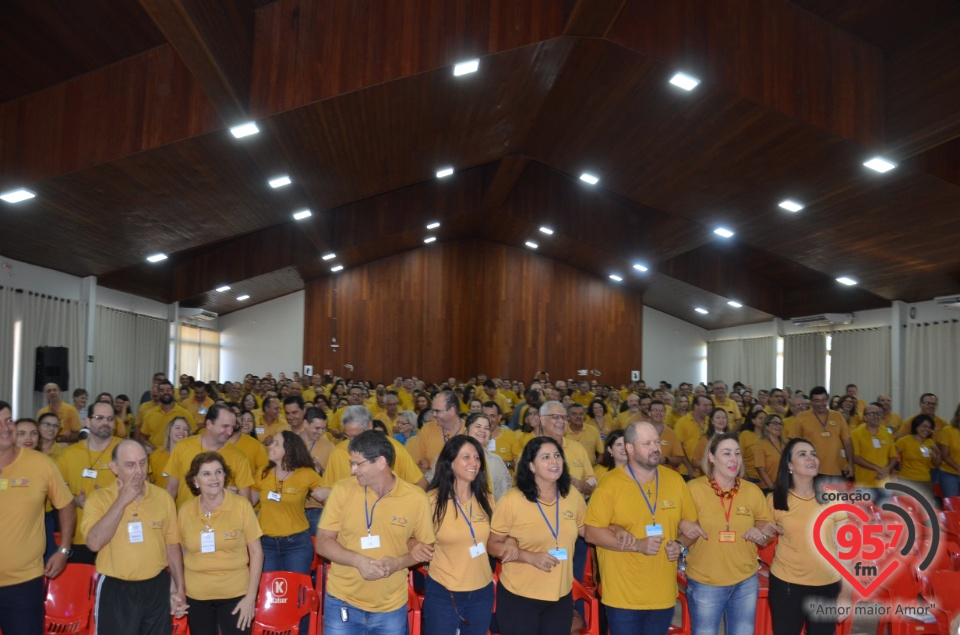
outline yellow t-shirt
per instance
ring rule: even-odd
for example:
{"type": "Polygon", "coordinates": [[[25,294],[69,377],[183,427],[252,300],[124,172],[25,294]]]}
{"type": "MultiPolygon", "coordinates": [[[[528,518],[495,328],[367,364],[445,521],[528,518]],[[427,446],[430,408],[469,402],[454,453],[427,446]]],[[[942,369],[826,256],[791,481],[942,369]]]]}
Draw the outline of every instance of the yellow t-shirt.
{"type": "Polygon", "coordinates": [[[551,504],[529,502],[520,490],[515,488],[505,493],[496,506],[490,528],[491,532],[515,538],[523,550],[542,553],[558,548],[567,550],[567,560],[562,560],[549,572],[545,572],[531,565],[517,562],[503,564],[500,581],[510,592],[531,599],[555,601],[571,592],[573,580],[573,556],[576,539],[584,526],[586,506],[583,498],[575,488],[571,487],[567,496],[559,499],[559,511],[556,501],[551,504]],[[559,528],[556,524],[559,513],[559,528]],[[558,532],[555,539],[553,531],[558,532]]]}
{"type": "Polygon", "coordinates": [[[931,449],[937,444],[932,438],[927,438],[922,445],[910,434],[896,441],[895,445],[900,454],[901,463],[899,476],[905,479],[923,482],[929,482],[931,478],[930,472],[933,467],[932,461],[933,453],[931,449]]]}
{"type": "Polygon", "coordinates": [[[715,492],[705,475],[688,483],[690,494],[696,507],[699,524],[708,536],[707,540],[700,539],[691,545],[687,561],[687,576],[698,582],[714,586],[727,586],[739,583],[757,574],[757,544],[744,540],[743,535],[759,520],[770,520],[770,513],[766,500],[759,487],[741,478],[739,493],[730,500],[721,499],[715,492]],[[728,530],[736,532],[734,542],[720,542],[720,532],[728,530]],[[729,525],[726,519],[725,510],[729,511],[729,525]]]}
{"type": "Polygon", "coordinates": [[[591,458],[584,446],[572,439],[564,438],[562,442],[564,457],[571,477],[583,481],[595,477],[593,468],[591,458]]]}
{"type": "Polygon", "coordinates": [[[188,422],[192,435],[197,429],[192,414],[181,406],[175,404],[169,412],[164,412],[162,406],[157,406],[147,409],[143,414],[140,431],[156,448],[162,448],[166,440],[166,429],[170,421],[177,417],[182,417],[188,422]]]}
{"type": "Polygon", "coordinates": [[[598,453],[603,453],[603,442],[601,439],[599,429],[594,425],[585,423],[580,432],[574,432],[571,427],[566,434],[565,438],[579,443],[585,449],[590,461],[591,465],[596,465],[598,453]]]}
{"type": "Polygon", "coordinates": [[[501,426],[499,428],[500,433],[499,436],[488,441],[487,449],[501,458],[506,463],[515,462],[522,452],[522,448],[518,443],[518,434],[508,428],[501,426]],[[491,450],[490,441],[494,442],[491,450]]]}
{"type": "Polygon", "coordinates": [[[291,429],[284,418],[278,417],[273,423],[267,424],[262,414],[255,418],[255,431],[259,439],[264,443],[268,443],[272,437],[282,431],[291,429]]]}
{"type": "Polygon", "coordinates": [[[755,452],[759,439],[756,433],[745,429],[739,436],[739,442],[743,461],[747,476],[753,479],[760,479],[756,469],[755,456],[755,452]]]}
{"type": "MultiPolygon", "coordinates": [[[[185,438],[174,446],[169,459],[163,471],[170,477],[179,479],[179,484],[176,502],[178,508],[194,497],[186,482],[186,476],[195,457],[201,453],[208,451],[202,447],[201,441],[205,435],[199,435],[185,438]]],[[[218,452],[222,457],[232,473],[231,478],[227,484],[235,486],[240,489],[253,487],[254,482],[246,456],[232,444],[226,443],[218,452]]]]}
{"type": "Polygon", "coordinates": [[[585,427],[590,426],[594,427],[598,430],[602,440],[614,430],[618,429],[614,416],[606,415],[600,421],[592,417],[586,417],[585,422],[585,427]]]}
{"type": "Polygon", "coordinates": [[[197,428],[205,426],[205,420],[208,409],[214,405],[214,401],[208,396],[201,404],[196,401],[195,397],[191,396],[188,400],[180,402],[181,407],[189,411],[197,428]]]}
{"type": "MultiPolygon", "coordinates": [[[[350,464],[350,456],[348,448],[349,440],[344,440],[331,452],[322,478],[324,486],[330,487],[342,480],[351,478],[350,464]]],[[[424,475],[403,445],[388,435],[387,440],[393,445],[396,456],[392,470],[403,480],[412,484],[418,483],[424,475]]],[[[411,441],[417,437],[410,438],[411,441]]]]}
{"type": "Polygon", "coordinates": [[[785,444],[781,442],[779,446],[774,444],[770,439],[764,439],[757,444],[754,457],[755,466],[763,468],[772,481],[776,482],[777,476],[783,448],[785,444]]]}
{"type": "Polygon", "coordinates": [[[228,442],[243,453],[246,457],[250,466],[251,474],[255,474],[260,472],[269,464],[266,448],[261,442],[247,434],[241,434],[236,442],[230,441],[228,442]]]}
{"type": "Polygon", "coordinates": [[[742,417],[739,406],[737,403],[728,397],[723,404],[718,403],[716,397],[712,397],[712,401],[715,407],[723,409],[728,414],[728,418],[731,423],[740,421],[742,417]]]}
{"type": "Polygon", "coordinates": [[[581,405],[585,408],[588,408],[591,403],[596,397],[595,393],[589,392],[583,395],[579,390],[574,393],[571,396],[572,401],[581,405]]]}
{"type": "MultiPolygon", "coordinates": [[[[882,419],[880,425],[885,428],[892,434],[897,435],[902,425],[902,419],[898,414],[891,412],[882,419]]],[[[909,428],[908,433],[909,435],[909,428]]]]}
{"type": "MultiPolygon", "coordinates": [[[[72,495],[77,496],[82,490],[88,497],[93,490],[107,487],[116,481],[116,476],[109,467],[114,447],[122,440],[114,436],[105,450],[94,452],[88,449],[88,440],[82,440],[68,448],[56,461],[57,466],[70,488],[72,495]],[[85,471],[88,475],[95,473],[95,476],[84,476],[85,471]]],[[[84,508],[76,507],[76,522],[73,540],[73,544],[85,544],[85,534],[80,531],[84,508]]]]}
{"type": "MultiPolygon", "coordinates": [[[[417,435],[408,440],[405,447],[416,464],[425,459],[429,461],[431,470],[435,465],[435,463],[447,440],[451,438],[437,422],[427,422],[420,430],[417,435]]],[[[466,428],[462,424],[454,436],[466,433],[466,428]]]]}
{"type": "MultiPolygon", "coordinates": [[[[450,591],[459,592],[475,591],[492,583],[492,574],[489,557],[485,553],[472,558],[470,550],[473,546],[482,543],[486,548],[490,532],[490,518],[474,497],[468,502],[462,505],[462,511],[452,499],[448,501],[443,521],[439,529],[435,529],[436,539],[434,556],[430,564],[429,573],[430,577],[450,591]],[[470,517],[469,526],[465,515],[470,517]]],[[[431,507],[431,518],[436,506],[437,490],[432,490],[428,495],[431,507]]],[[[488,501],[493,504],[492,496],[488,501]]]]}
{"type": "Polygon", "coordinates": [[[202,600],[227,599],[246,595],[250,574],[247,544],[259,540],[262,532],[249,501],[228,491],[221,506],[207,519],[201,511],[199,496],[186,504],[178,512],[178,525],[183,553],[186,593],[191,599],[202,600]],[[204,553],[201,547],[201,533],[210,529],[214,532],[214,550],[204,553]]]}
{"type": "Polygon", "coordinates": [[[265,535],[273,537],[292,535],[306,530],[310,527],[305,514],[305,502],[311,491],[322,486],[321,477],[312,468],[299,468],[289,475],[280,483],[276,476],[276,468],[272,468],[264,477],[259,471],[255,476],[254,489],[260,492],[260,508],[259,521],[265,535]],[[280,491],[280,501],[272,500],[270,494],[280,491]]]}
{"type": "MultiPolygon", "coordinates": [[[[145,492],[139,501],[134,501],[125,507],[115,535],[98,553],[96,567],[98,573],[127,581],[142,581],[154,578],[168,565],[166,546],[178,544],[180,540],[175,503],[167,492],[149,483],[145,483],[145,492]],[[130,542],[132,523],[139,528],[142,535],[142,542],[130,542]]],[[[81,530],[85,536],[106,514],[118,496],[118,488],[116,482],[106,488],[95,490],[87,499],[81,530]]]]}
{"type": "MultiPolygon", "coordinates": [[[[776,510],[773,506],[773,494],[769,494],[767,498],[772,520],[783,529],[783,534],[779,536],[770,573],[780,579],[788,583],[812,586],[824,586],[840,580],[840,574],[819,552],[814,544],[813,530],[817,516],[829,507],[819,505],[814,497],[805,500],[789,492],[788,497],[789,511],[776,510]]],[[[821,528],[821,538],[823,543],[832,553],[837,554],[837,549],[834,538],[838,526],[848,518],[846,512],[837,512],[830,515],[821,528]]]]}
{"type": "MultiPolygon", "coordinates": [[[[375,492],[360,486],[356,479],[345,479],[334,485],[319,524],[319,529],[337,533],[337,542],[346,549],[377,559],[387,556],[400,557],[408,554],[407,540],[412,537],[426,544],[433,544],[436,540],[433,530],[430,505],[426,494],[419,488],[397,477],[394,487],[379,501],[375,492]],[[365,514],[372,516],[369,534],[379,537],[380,547],[361,550],[361,539],[368,535],[365,514]]],[[[402,568],[383,580],[365,581],[355,567],[332,563],[328,574],[327,593],[363,610],[383,612],[395,610],[407,604],[407,570],[402,568]]]]}
{"type": "Polygon", "coordinates": [[[69,488],[53,461],[38,451],[20,448],[13,462],[2,470],[0,477],[0,509],[3,515],[4,536],[0,543],[0,588],[29,581],[42,576],[44,567],[43,556],[46,545],[44,523],[45,503],[49,498],[57,509],[62,509],[74,500],[69,488]]]}
{"type": "MultiPolygon", "coordinates": [[[[317,472],[322,477],[326,467],[329,462],[329,458],[335,447],[333,443],[328,440],[327,435],[323,435],[315,442],[311,442],[307,446],[317,472]]],[[[305,505],[307,509],[323,507],[323,504],[311,497],[307,497],[305,505]]]]}
{"type": "Polygon", "coordinates": [[[625,429],[630,422],[643,420],[644,416],[641,412],[634,413],[628,409],[625,411],[620,413],[615,417],[614,424],[616,429],[625,429]]]}
{"type": "MultiPolygon", "coordinates": [[[[939,439],[939,443],[949,449],[949,458],[960,464],[960,430],[948,424],[943,430],[939,439]]],[[[942,470],[955,475],[960,473],[944,461],[941,465],[942,470]]]]}
{"type": "MultiPolygon", "coordinates": [[[[828,410],[825,424],[820,421],[812,409],[799,414],[794,420],[795,436],[799,438],[803,438],[812,444],[815,449],[820,462],[819,473],[827,475],[841,475],[844,463],[841,452],[844,448],[842,441],[850,438],[850,432],[847,423],[839,412],[828,410]]],[[[846,457],[847,461],[852,461],[852,457],[846,457]]]]}
{"type": "MultiPolygon", "coordinates": [[[[940,442],[940,435],[945,428],[950,426],[949,422],[938,416],[934,416],[934,431],[933,436],[934,440],[940,442]]],[[[912,434],[911,427],[913,419],[922,413],[918,412],[902,421],[900,428],[897,434],[903,436],[912,434]]]]}
{"type": "MultiPolygon", "coordinates": [[[[683,457],[684,454],[682,446],[674,430],[665,426],[660,434],[661,454],[666,457],[683,457]]],[[[671,469],[676,470],[683,465],[675,467],[672,465],[666,465],[671,469]]]]}
{"type": "MultiPolygon", "coordinates": [[[[693,458],[695,450],[701,438],[705,437],[709,424],[706,420],[702,426],[693,418],[692,414],[688,414],[677,421],[674,430],[681,444],[686,455],[696,467],[696,463],[693,458]]],[[[681,465],[679,470],[681,474],[687,474],[686,466],[681,465]]]]}
{"type": "Polygon", "coordinates": [[[148,459],[149,471],[149,479],[151,483],[165,489],[169,478],[164,470],[169,459],[169,452],[164,449],[158,449],[151,454],[148,459]]]}
{"type": "MultiPolygon", "coordinates": [[[[686,484],[678,473],[665,466],[658,466],[659,484],[649,500],[656,510],[656,514],[652,515],[640,487],[627,470],[622,467],[610,471],[594,492],[588,505],[585,523],[593,527],[604,528],[614,524],[622,527],[638,538],[647,538],[646,526],[656,523],[662,526],[664,542],[677,539],[680,520],[697,521],[697,511],[686,484]]],[[[603,582],[603,604],[612,607],[633,610],[656,610],[675,607],[677,597],[677,563],[668,560],[665,549],[662,547],[654,557],[634,552],[621,552],[597,548],[601,578],[603,582]]]]}
{"type": "MultiPolygon", "coordinates": [[[[77,432],[82,429],[83,423],[80,419],[79,414],[75,407],[65,402],[61,402],[56,413],[61,425],[59,434],[63,434],[66,431],[77,432]]],[[[37,411],[36,419],[38,422],[42,415],[52,411],[49,405],[37,411]]]]}
{"type": "MultiPolygon", "coordinates": [[[[897,458],[897,452],[892,435],[881,427],[875,436],[864,426],[854,430],[850,434],[855,455],[863,458],[880,467],[885,467],[890,460],[897,458]]],[[[854,471],[856,484],[865,487],[881,487],[891,479],[878,480],[874,470],[855,465],[854,471]]]]}

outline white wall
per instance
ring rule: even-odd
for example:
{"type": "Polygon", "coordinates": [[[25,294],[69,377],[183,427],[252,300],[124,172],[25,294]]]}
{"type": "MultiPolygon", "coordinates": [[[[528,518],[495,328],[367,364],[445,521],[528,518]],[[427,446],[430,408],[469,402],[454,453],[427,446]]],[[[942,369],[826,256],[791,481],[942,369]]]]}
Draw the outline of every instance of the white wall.
{"type": "Polygon", "coordinates": [[[24,263],[0,256],[0,285],[32,291],[49,295],[68,300],[81,300],[81,278],[53,270],[24,263]]]}
{"type": "Polygon", "coordinates": [[[221,332],[220,381],[242,379],[245,374],[251,373],[261,376],[271,371],[276,377],[280,371],[290,376],[293,371],[302,371],[305,306],[305,295],[302,290],[294,293],[220,317],[219,324],[221,332]]]}
{"type": "Polygon", "coordinates": [[[642,378],[650,385],[657,385],[659,381],[664,380],[675,386],[684,381],[695,383],[706,380],[706,343],[708,331],[697,326],[648,307],[643,306],[643,361],[642,378]]]}

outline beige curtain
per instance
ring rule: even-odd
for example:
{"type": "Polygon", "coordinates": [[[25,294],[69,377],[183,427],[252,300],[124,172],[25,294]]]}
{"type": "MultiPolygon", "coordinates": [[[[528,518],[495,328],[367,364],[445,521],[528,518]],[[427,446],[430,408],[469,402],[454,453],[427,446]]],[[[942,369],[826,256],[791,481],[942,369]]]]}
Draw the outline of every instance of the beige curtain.
{"type": "Polygon", "coordinates": [[[803,390],[806,394],[815,386],[824,385],[826,380],[826,337],[822,332],[787,335],[784,339],[784,383],[794,390],[803,390]]]}
{"type": "Polygon", "coordinates": [[[891,327],[837,331],[832,334],[830,394],[842,394],[847,384],[857,384],[860,398],[868,402],[875,400],[880,393],[890,394],[891,388],[891,327]]]}
{"type": "Polygon", "coordinates": [[[723,380],[728,386],[737,381],[742,381],[757,390],[772,387],[775,380],[775,360],[772,337],[707,342],[707,359],[708,381],[723,380]]]}
{"type": "Polygon", "coordinates": [[[912,324],[906,326],[905,348],[904,405],[895,404],[894,408],[908,416],[919,411],[919,395],[929,392],[936,394],[939,400],[938,415],[949,421],[954,415],[960,396],[960,354],[960,321],[925,324],[912,324]]]}
{"type": "Polygon", "coordinates": [[[180,324],[180,346],[178,356],[178,372],[190,375],[201,381],[218,381],[219,374],[220,332],[184,324],[180,324]]]}
{"type": "Polygon", "coordinates": [[[97,310],[95,370],[95,380],[92,384],[91,398],[100,392],[108,392],[113,395],[126,394],[136,403],[144,389],[150,386],[152,377],[155,372],[165,371],[167,367],[169,328],[166,320],[99,306],[97,310]]]}

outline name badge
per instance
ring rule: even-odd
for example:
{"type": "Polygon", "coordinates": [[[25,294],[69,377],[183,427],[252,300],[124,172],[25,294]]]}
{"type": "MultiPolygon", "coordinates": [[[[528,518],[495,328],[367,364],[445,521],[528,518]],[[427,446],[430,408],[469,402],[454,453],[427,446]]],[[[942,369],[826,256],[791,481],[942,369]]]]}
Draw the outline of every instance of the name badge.
{"type": "Polygon", "coordinates": [[[821,437],[829,437],[831,436],[831,432],[827,430],[825,430],[821,432],[821,437]]]}
{"type": "Polygon", "coordinates": [[[211,553],[216,551],[215,542],[215,532],[211,530],[212,531],[201,531],[200,535],[201,553],[211,553]]]}
{"type": "Polygon", "coordinates": [[[97,471],[89,468],[82,469],[82,478],[91,478],[96,479],[98,474],[97,471]]]}
{"type": "Polygon", "coordinates": [[[476,558],[486,553],[485,547],[483,542],[479,542],[469,548],[471,558],[476,558]]]}
{"type": "Polygon", "coordinates": [[[129,541],[131,544],[144,542],[144,538],[142,524],[139,520],[134,522],[129,522],[127,528],[129,541]]]}
{"type": "Polygon", "coordinates": [[[892,427],[888,427],[886,428],[888,432],[888,433],[893,434],[894,432],[893,428],[892,427]]]}
{"type": "Polygon", "coordinates": [[[8,488],[8,479],[0,479],[0,490],[7,490],[8,488]]]}
{"type": "Polygon", "coordinates": [[[926,446],[921,446],[920,449],[921,455],[925,457],[929,457],[930,455],[930,449],[926,446]]]}
{"type": "Polygon", "coordinates": [[[494,439],[490,439],[487,443],[487,450],[492,452],[496,451],[496,443],[494,439]]]}
{"type": "Polygon", "coordinates": [[[877,449],[881,448],[881,443],[879,439],[874,438],[873,440],[872,438],[873,446],[876,450],[877,449]]]}
{"type": "Polygon", "coordinates": [[[565,549],[554,549],[547,552],[553,557],[560,561],[564,561],[568,559],[567,550],[565,549]]]}
{"type": "Polygon", "coordinates": [[[365,550],[379,548],[380,546],[380,540],[379,535],[372,535],[365,537],[361,537],[361,549],[365,550]]]}
{"type": "Polygon", "coordinates": [[[840,452],[840,456],[845,459],[846,458],[846,454],[844,449],[841,449],[840,452]]]}
{"type": "Polygon", "coordinates": [[[661,524],[646,525],[646,536],[648,537],[663,536],[663,528],[661,524]]]}
{"type": "Polygon", "coordinates": [[[261,427],[256,427],[255,430],[258,436],[259,435],[263,435],[265,432],[265,428],[261,427]]]}
{"type": "Polygon", "coordinates": [[[198,409],[198,414],[203,415],[207,414],[207,409],[204,407],[198,409]]]}
{"type": "Polygon", "coordinates": [[[267,499],[272,501],[279,502],[281,501],[281,493],[278,491],[269,491],[267,497],[267,499]]]}
{"type": "Polygon", "coordinates": [[[719,531],[719,542],[724,543],[732,543],[736,541],[736,531],[719,531]]]}

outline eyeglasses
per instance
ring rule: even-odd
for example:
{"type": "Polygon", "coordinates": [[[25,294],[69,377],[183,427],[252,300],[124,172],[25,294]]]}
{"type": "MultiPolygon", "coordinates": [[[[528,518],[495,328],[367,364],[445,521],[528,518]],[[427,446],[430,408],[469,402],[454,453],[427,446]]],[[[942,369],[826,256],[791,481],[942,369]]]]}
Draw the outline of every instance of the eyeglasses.
{"type": "Polygon", "coordinates": [[[42,427],[58,428],[60,427],[60,423],[58,422],[46,421],[39,424],[42,427]]]}
{"type": "Polygon", "coordinates": [[[539,416],[542,419],[546,419],[550,420],[551,419],[555,421],[561,420],[565,420],[567,419],[566,415],[560,414],[544,414],[539,416]]]}
{"type": "Polygon", "coordinates": [[[938,402],[933,402],[925,401],[920,403],[923,403],[921,404],[927,406],[931,406],[935,407],[938,406],[938,402]]]}
{"type": "Polygon", "coordinates": [[[90,419],[95,420],[93,421],[100,422],[107,421],[112,423],[116,421],[117,417],[118,416],[112,415],[107,416],[103,415],[94,415],[90,415],[90,419]]]}
{"type": "Polygon", "coordinates": [[[877,411],[868,411],[863,413],[865,417],[870,416],[868,417],[881,416],[882,414],[883,413],[877,411]]]}
{"type": "Polygon", "coordinates": [[[362,465],[371,461],[369,460],[370,459],[359,462],[356,462],[350,461],[349,464],[351,468],[357,468],[362,465]]]}

